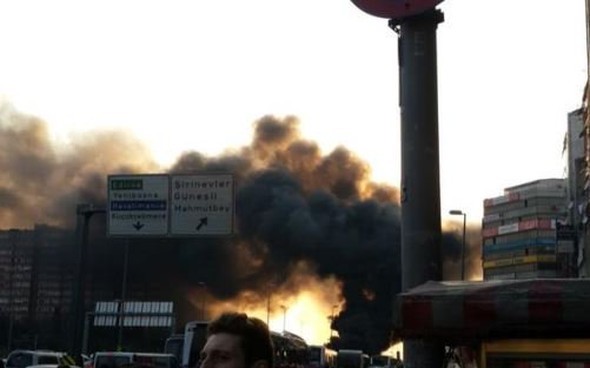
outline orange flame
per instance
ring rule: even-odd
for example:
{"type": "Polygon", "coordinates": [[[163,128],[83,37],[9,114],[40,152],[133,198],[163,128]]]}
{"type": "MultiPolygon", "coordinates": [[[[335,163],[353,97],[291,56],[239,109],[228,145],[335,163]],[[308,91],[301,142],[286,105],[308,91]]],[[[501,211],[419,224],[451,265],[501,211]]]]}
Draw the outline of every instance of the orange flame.
{"type": "MultiPolygon", "coordinates": [[[[310,271],[306,264],[302,263],[296,266],[287,282],[274,290],[271,295],[261,295],[254,291],[246,290],[231,300],[221,301],[213,300],[211,296],[207,306],[207,315],[213,317],[225,311],[239,311],[258,318],[268,323],[270,329],[274,331],[281,331],[285,330],[300,336],[309,344],[320,345],[328,342],[333,333],[331,329],[331,321],[334,316],[340,313],[343,307],[343,299],[341,294],[342,286],[341,282],[333,277],[321,279],[310,271]]],[[[199,304],[195,303],[195,307],[199,308],[199,304]]]]}

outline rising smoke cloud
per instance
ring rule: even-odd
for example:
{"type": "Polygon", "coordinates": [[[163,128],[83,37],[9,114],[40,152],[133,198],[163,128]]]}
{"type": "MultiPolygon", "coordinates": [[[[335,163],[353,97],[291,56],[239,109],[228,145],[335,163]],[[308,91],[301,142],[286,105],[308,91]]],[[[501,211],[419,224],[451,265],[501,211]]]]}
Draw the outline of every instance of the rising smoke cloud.
{"type": "MultiPolygon", "coordinates": [[[[238,184],[236,200],[237,234],[230,238],[170,239],[141,240],[141,245],[131,245],[129,282],[137,294],[182,298],[203,282],[217,300],[230,300],[247,291],[250,297],[267,299],[269,286],[294,292],[306,286],[294,282],[303,264],[320,279],[338,279],[342,286],[343,308],[332,324],[340,336],[333,343],[335,348],[359,348],[372,353],[383,351],[391,342],[388,331],[392,321],[391,302],[401,286],[399,193],[397,188],[372,182],[369,165],[343,146],[323,155],[317,143],[301,138],[298,118],[265,116],[254,123],[254,135],[250,144],[217,157],[208,157],[196,151],[183,153],[169,169],[163,170],[156,165],[147,148],[129,136],[115,132],[97,132],[73,142],[69,147],[57,149],[52,144],[45,124],[40,119],[17,112],[5,102],[0,109],[0,228],[25,228],[37,223],[73,228],[75,221],[75,208],[78,203],[106,204],[106,177],[110,174],[167,172],[171,173],[232,172],[238,184]]],[[[93,258],[92,273],[94,279],[111,277],[113,288],[94,297],[117,298],[116,277],[99,264],[108,263],[121,248],[106,240],[103,231],[92,243],[101,255],[93,258]]],[[[444,235],[443,253],[456,260],[460,244],[454,236],[444,235]]],[[[194,319],[194,311],[186,306],[180,321],[194,319]]]]}
{"type": "Polygon", "coordinates": [[[121,133],[102,131],[80,138],[68,147],[54,148],[46,123],[39,118],[18,112],[10,103],[0,100],[0,178],[0,228],[30,228],[33,224],[40,223],[57,226],[72,226],[75,220],[75,208],[78,203],[104,203],[106,191],[105,175],[110,172],[131,172],[152,171],[157,167],[147,148],[137,141],[121,133]]]}

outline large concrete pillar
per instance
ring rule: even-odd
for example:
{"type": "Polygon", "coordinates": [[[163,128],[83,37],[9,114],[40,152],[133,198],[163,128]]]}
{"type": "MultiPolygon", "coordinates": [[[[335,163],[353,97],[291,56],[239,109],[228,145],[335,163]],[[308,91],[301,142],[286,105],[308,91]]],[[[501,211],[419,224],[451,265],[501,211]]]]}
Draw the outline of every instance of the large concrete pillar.
{"type": "MultiPolygon", "coordinates": [[[[441,233],[439,160],[436,30],[438,23],[442,21],[443,17],[440,11],[434,9],[420,14],[389,23],[399,34],[400,107],[401,113],[401,143],[402,157],[401,180],[402,291],[406,291],[429,280],[442,280],[442,266],[440,256],[441,233]]],[[[445,348],[434,341],[407,339],[404,342],[404,366],[408,368],[419,367],[441,367],[445,348]]]]}

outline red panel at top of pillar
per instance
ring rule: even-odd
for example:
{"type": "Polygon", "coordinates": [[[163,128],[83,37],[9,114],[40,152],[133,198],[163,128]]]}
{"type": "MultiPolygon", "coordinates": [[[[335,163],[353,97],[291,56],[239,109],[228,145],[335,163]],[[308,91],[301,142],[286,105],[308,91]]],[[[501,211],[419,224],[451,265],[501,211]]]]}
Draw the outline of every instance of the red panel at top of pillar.
{"type": "Polygon", "coordinates": [[[353,3],[362,10],[369,14],[380,17],[392,19],[398,19],[419,14],[432,9],[444,0],[352,0],[353,3]]]}

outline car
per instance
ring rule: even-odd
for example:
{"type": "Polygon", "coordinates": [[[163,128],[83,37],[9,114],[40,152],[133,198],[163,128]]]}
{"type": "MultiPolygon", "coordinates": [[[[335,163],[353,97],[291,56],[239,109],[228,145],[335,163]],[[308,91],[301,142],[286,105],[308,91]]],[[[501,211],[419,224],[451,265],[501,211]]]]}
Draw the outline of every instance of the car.
{"type": "Polygon", "coordinates": [[[129,352],[107,351],[97,352],[94,355],[93,368],[137,368],[141,367],[160,368],[179,368],[179,363],[175,356],[170,354],[139,352],[129,352]]]}
{"type": "Polygon", "coordinates": [[[93,358],[85,354],[81,354],[83,365],[84,368],[92,368],[93,366],[93,358]]]}
{"type": "Polygon", "coordinates": [[[73,365],[55,364],[40,364],[38,365],[33,365],[26,367],[29,368],[72,368],[81,368],[78,366],[73,365]]]}
{"type": "Polygon", "coordinates": [[[74,359],[64,352],[60,352],[44,350],[14,350],[8,354],[5,366],[5,368],[26,368],[32,366],[48,365],[65,366],[71,366],[75,365],[74,359]]]}

